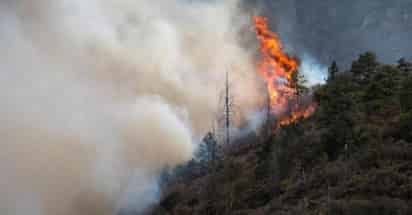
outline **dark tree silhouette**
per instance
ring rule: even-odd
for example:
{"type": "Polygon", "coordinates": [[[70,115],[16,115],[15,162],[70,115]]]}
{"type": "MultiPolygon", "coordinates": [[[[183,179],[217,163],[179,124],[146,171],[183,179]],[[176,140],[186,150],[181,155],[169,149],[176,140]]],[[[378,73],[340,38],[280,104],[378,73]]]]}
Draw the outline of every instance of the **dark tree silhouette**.
{"type": "Polygon", "coordinates": [[[366,81],[370,80],[371,76],[375,73],[377,68],[379,64],[377,61],[377,59],[376,55],[372,52],[367,52],[365,53],[360,55],[358,59],[352,63],[351,71],[360,82],[360,83],[364,83],[366,81]]]}
{"type": "Polygon", "coordinates": [[[412,63],[405,60],[405,58],[402,58],[398,60],[398,69],[405,73],[407,73],[412,72],[412,63]]]}
{"type": "Polygon", "coordinates": [[[331,65],[328,70],[328,81],[331,80],[335,79],[336,76],[339,71],[338,65],[337,65],[336,61],[333,61],[331,65]]]}

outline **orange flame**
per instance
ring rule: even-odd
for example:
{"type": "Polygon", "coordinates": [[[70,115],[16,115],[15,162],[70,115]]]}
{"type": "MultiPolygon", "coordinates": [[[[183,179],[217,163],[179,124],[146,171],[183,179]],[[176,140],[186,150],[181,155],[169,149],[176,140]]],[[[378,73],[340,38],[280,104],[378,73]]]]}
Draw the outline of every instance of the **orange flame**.
{"type": "Polygon", "coordinates": [[[294,76],[297,71],[300,62],[295,58],[288,55],[283,51],[283,47],[277,34],[273,32],[269,29],[267,18],[260,16],[254,16],[253,20],[257,37],[260,44],[261,61],[258,63],[257,68],[259,73],[266,82],[269,99],[269,103],[272,114],[274,114],[278,117],[276,127],[290,124],[302,118],[308,118],[316,109],[316,104],[307,105],[303,107],[296,102],[298,97],[297,93],[296,84],[294,80],[294,76]]]}
{"type": "Polygon", "coordinates": [[[298,121],[298,120],[303,118],[303,119],[307,118],[313,114],[315,112],[317,104],[313,103],[309,105],[304,107],[295,106],[295,107],[291,112],[290,114],[284,115],[278,118],[277,122],[276,127],[277,128],[287,125],[291,124],[294,122],[298,121]]]}

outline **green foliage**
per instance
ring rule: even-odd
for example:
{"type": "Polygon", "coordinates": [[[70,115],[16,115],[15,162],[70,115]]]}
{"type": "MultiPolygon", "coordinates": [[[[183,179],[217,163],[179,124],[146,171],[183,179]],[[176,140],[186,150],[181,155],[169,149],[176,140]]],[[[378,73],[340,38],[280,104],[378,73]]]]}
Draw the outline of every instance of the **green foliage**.
{"type": "MultiPolygon", "coordinates": [[[[225,154],[225,159],[218,159],[216,171],[209,171],[204,177],[196,178],[186,173],[186,183],[191,185],[179,193],[182,201],[172,201],[180,211],[172,210],[170,214],[188,213],[195,214],[338,214],[344,215],[361,214],[391,215],[404,214],[412,214],[411,200],[412,196],[412,166],[410,161],[412,157],[412,76],[409,72],[408,62],[403,61],[396,65],[386,65],[378,63],[374,54],[369,52],[362,55],[354,62],[349,72],[340,72],[335,61],[329,69],[329,78],[326,84],[313,88],[315,101],[320,105],[312,117],[284,127],[274,132],[270,130],[264,137],[254,139],[245,145],[233,145],[229,147],[244,147],[235,154],[225,154]],[[195,206],[185,199],[195,199],[199,201],[195,206]],[[209,193],[203,196],[197,193],[209,193]]],[[[299,76],[294,76],[295,84],[299,84],[299,76]]],[[[196,163],[191,162],[193,170],[196,163]]]]}
{"type": "Polygon", "coordinates": [[[403,58],[401,58],[398,62],[398,69],[405,73],[409,73],[412,72],[412,63],[407,61],[403,58]]]}
{"type": "Polygon", "coordinates": [[[388,198],[376,198],[378,199],[371,200],[359,199],[344,201],[334,201],[331,205],[331,209],[330,214],[337,215],[366,215],[364,214],[373,215],[399,215],[406,214],[407,206],[401,201],[388,198]]]}
{"type": "Polygon", "coordinates": [[[410,76],[405,77],[404,82],[403,80],[402,84],[399,97],[402,111],[404,112],[408,112],[412,111],[412,75],[408,75],[410,76]]]}
{"type": "Polygon", "coordinates": [[[400,133],[402,138],[407,141],[412,142],[412,111],[409,112],[400,114],[400,133]]]}
{"type": "Polygon", "coordinates": [[[352,66],[350,71],[354,74],[357,79],[358,80],[362,83],[365,81],[370,80],[370,79],[374,72],[375,74],[377,67],[380,65],[378,64],[376,55],[372,52],[367,52],[365,53],[360,55],[358,59],[352,63],[352,66]]]}
{"type": "Polygon", "coordinates": [[[272,153],[273,153],[274,144],[270,139],[264,144],[256,151],[257,162],[258,166],[255,170],[255,176],[257,179],[261,179],[269,176],[270,170],[270,160],[272,159],[271,154],[272,153]]]}
{"type": "Polygon", "coordinates": [[[333,160],[337,159],[342,150],[345,146],[346,145],[352,144],[354,140],[352,127],[350,122],[347,121],[343,119],[340,119],[333,122],[327,132],[323,137],[323,139],[324,149],[327,154],[329,159],[333,160]]]}

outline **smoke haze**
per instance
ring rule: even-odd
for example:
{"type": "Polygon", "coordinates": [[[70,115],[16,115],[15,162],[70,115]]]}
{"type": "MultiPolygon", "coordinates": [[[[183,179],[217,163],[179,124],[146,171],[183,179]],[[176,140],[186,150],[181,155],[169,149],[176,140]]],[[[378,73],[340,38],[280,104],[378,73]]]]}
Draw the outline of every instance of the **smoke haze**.
{"type": "Polygon", "coordinates": [[[210,119],[216,115],[220,90],[223,86],[225,71],[232,67],[231,76],[236,83],[234,88],[237,104],[246,111],[258,103],[256,81],[251,54],[240,45],[238,32],[250,23],[249,17],[239,15],[238,1],[188,1],[82,0],[2,0],[0,4],[0,48],[3,54],[0,60],[0,133],[1,139],[0,162],[0,213],[7,215],[32,214],[36,215],[111,214],[124,207],[133,207],[136,212],[156,200],[157,190],[156,176],[163,167],[176,165],[191,158],[195,145],[193,141],[209,127],[210,119]]]}

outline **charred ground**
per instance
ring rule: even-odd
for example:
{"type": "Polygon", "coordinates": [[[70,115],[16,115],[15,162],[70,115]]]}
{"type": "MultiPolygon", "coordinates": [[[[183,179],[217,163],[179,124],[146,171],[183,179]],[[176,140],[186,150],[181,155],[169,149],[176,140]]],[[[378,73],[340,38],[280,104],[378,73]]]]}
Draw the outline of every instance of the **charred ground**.
{"type": "Polygon", "coordinates": [[[172,174],[164,174],[164,191],[160,203],[152,208],[151,214],[271,214],[334,214],[345,215],[368,214],[373,215],[412,214],[412,64],[402,59],[395,65],[380,64],[373,53],[365,53],[354,61],[349,71],[340,71],[334,63],[330,68],[327,83],[321,86],[314,87],[314,97],[319,105],[317,110],[311,117],[271,132],[253,133],[235,143],[222,147],[213,160],[209,157],[188,163],[175,169],[172,174]]]}

